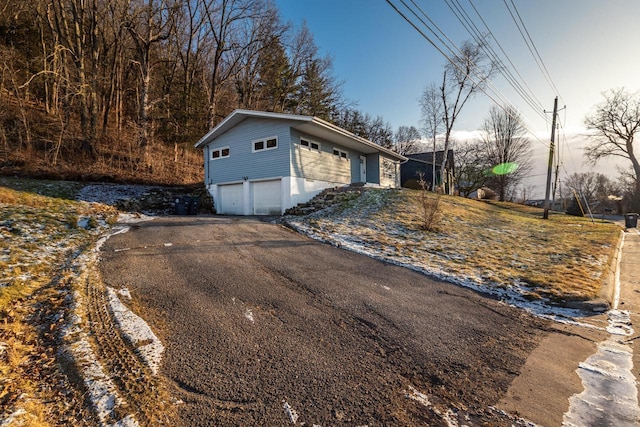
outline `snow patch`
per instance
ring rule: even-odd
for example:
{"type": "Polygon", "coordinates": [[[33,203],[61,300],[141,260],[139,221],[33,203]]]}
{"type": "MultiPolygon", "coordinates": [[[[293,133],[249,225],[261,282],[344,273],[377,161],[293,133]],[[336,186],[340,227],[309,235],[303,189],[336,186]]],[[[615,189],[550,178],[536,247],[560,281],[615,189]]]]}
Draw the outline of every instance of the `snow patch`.
{"type": "Polygon", "coordinates": [[[640,410],[635,378],[632,372],[633,364],[631,347],[619,341],[613,334],[609,339],[599,344],[597,352],[579,365],[577,372],[581,379],[584,387],[584,391],[571,397],[569,411],[563,416],[563,426],[571,427],[605,425],[614,425],[620,427],[631,426],[638,426],[640,422],[640,410]]]}
{"type": "Polygon", "coordinates": [[[285,401],[283,407],[287,416],[292,424],[296,424],[299,417],[298,413],[285,401]]]}
{"type": "Polygon", "coordinates": [[[134,224],[146,221],[151,221],[157,217],[140,213],[120,213],[118,217],[118,223],[129,224],[134,224]]]}
{"type": "Polygon", "coordinates": [[[411,386],[409,386],[409,390],[410,392],[406,397],[410,399],[414,400],[426,407],[430,407],[431,406],[431,402],[429,400],[427,395],[418,391],[418,390],[411,386]]]}
{"type": "Polygon", "coordinates": [[[118,295],[119,295],[127,299],[127,300],[131,300],[132,298],[129,289],[125,288],[122,288],[117,290],[118,295]]]}
{"type": "MultiPolygon", "coordinates": [[[[629,311],[618,309],[621,288],[620,279],[620,262],[621,258],[619,254],[616,268],[613,309],[608,312],[608,325],[606,329],[611,335],[607,340],[600,343],[597,352],[582,363],[576,371],[581,379],[584,389],[582,393],[572,396],[569,401],[570,405],[563,418],[563,426],[572,427],[599,425],[614,425],[619,427],[636,426],[640,424],[640,407],[637,400],[638,394],[635,376],[632,372],[633,364],[633,348],[620,338],[633,335],[633,329],[629,311]]],[[[617,251],[620,255],[624,242],[624,233],[617,251]]]]}
{"type": "Polygon", "coordinates": [[[245,318],[246,318],[252,323],[256,322],[255,321],[253,314],[251,309],[246,309],[245,313],[244,314],[245,318]]]}
{"type": "MultiPolygon", "coordinates": [[[[69,355],[75,362],[81,372],[82,378],[89,398],[102,424],[108,426],[137,427],[138,423],[132,416],[128,416],[113,424],[107,422],[113,419],[113,413],[117,406],[121,404],[121,400],[117,393],[115,385],[112,381],[104,372],[94,353],[88,339],[88,334],[82,328],[82,319],[77,313],[77,308],[71,308],[75,314],[69,323],[62,328],[61,334],[63,341],[67,344],[61,348],[61,353],[69,355]]],[[[75,292],[73,301],[75,305],[81,305],[82,299],[79,293],[75,292]]]]}
{"type": "Polygon", "coordinates": [[[19,417],[23,415],[27,414],[26,410],[22,408],[20,408],[13,412],[0,423],[0,427],[10,426],[13,423],[18,420],[19,417]]]}
{"type": "Polygon", "coordinates": [[[114,314],[115,320],[123,333],[124,337],[137,349],[141,357],[150,368],[155,376],[157,374],[161,363],[164,347],[160,341],[145,321],[130,310],[122,303],[118,297],[117,292],[113,288],[107,287],[108,301],[111,309],[114,314]]]}
{"type": "MultiPolygon", "coordinates": [[[[439,409],[432,405],[427,395],[419,391],[413,387],[409,385],[409,393],[405,396],[408,398],[414,400],[419,403],[428,408],[432,409],[434,413],[441,417],[442,420],[446,423],[448,427],[460,427],[458,420],[458,414],[452,410],[448,409],[443,412],[439,409]]],[[[464,425],[461,427],[465,427],[464,425]]]]}
{"type": "Polygon", "coordinates": [[[630,316],[630,312],[627,310],[619,310],[615,309],[608,312],[608,325],[606,329],[610,334],[615,335],[630,336],[634,333],[630,316]]]}
{"type": "Polygon", "coordinates": [[[119,201],[131,199],[139,199],[143,196],[147,195],[153,190],[160,187],[137,185],[125,185],[101,183],[99,184],[89,184],[84,186],[78,193],[76,200],[97,203],[102,203],[112,205],[119,201]]]}

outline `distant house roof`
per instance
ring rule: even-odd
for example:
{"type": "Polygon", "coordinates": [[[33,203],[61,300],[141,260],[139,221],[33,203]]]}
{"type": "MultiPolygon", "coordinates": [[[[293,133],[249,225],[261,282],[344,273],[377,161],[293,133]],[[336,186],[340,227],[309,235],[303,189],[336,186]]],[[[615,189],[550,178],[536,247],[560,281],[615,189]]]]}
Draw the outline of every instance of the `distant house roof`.
{"type": "Polygon", "coordinates": [[[401,155],[395,152],[356,135],[331,123],[313,116],[304,116],[300,115],[238,109],[234,111],[198,141],[195,145],[196,148],[200,148],[218,137],[248,118],[258,118],[282,120],[290,123],[290,127],[306,134],[327,140],[355,150],[365,154],[370,154],[381,152],[392,158],[401,161],[407,160],[407,157],[401,155]]]}
{"type": "MultiPolygon", "coordinates": [[[[433,162],[433,152],[422,152],[424,153],[407,154],[406,157],[410,160],[414,160],[425,163],[432,164],[433,162]]],[[[444,150],[440,150],[435,152],[435,160],[437,166],[442,165],[444,157],[444,150]]],[[[453,150],[449,149],[448,152],[447,159],[449,160],[449,164],[453,164],[453,150]]]]}

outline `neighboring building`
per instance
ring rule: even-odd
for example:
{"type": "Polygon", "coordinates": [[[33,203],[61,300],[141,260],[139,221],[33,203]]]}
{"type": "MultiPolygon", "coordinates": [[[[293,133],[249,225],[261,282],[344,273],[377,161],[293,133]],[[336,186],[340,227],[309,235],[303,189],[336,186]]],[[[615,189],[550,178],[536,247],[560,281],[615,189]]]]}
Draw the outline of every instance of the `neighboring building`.
{"type": "Polygon", "coordinates": [[[248,215],[265,215],[282,214],[286,209],[307,201],[326,188],[359,183],[395,188],[400,187],[400,164],[405,157],[316,117],[246,110],[236,110],[203,137],[195,146],[204,150],[205,184],[214,199],[216,211],[221,214],[248,215]]]}
{"type": "MultiPolygon", "coordinates": [[[[405,155],[409,160],[401,165],[401,186],[407,188],[419,189],[419,177],[421,173],[429,189],[431,189],[434,181],[433,172],[433,165],[434,159],[433,152],[425,152],[423,153],[411,154],[405,155]]],[[[451,169],[444,178],[446,193],[453,194],[454,171],[453,170],[454,161],[453,150],[448,150],[447,159],[451,169]]],[[[435,152],[436,175],[435,180],[436,186],[442,185],[442,166],[444,158],[444,151],[440,150],[435,152]]]]}

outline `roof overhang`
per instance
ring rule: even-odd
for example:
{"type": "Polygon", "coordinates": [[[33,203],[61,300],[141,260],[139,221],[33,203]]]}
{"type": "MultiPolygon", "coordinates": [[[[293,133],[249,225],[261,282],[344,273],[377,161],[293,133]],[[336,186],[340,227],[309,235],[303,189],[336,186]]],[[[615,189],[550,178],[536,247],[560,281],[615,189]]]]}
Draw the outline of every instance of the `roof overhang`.
{"type": "Polygon", "coordinates": [[[324,140],[329,141],[365,154],[383,153],[387,156],[395,160],[406,162],[407,158],[395,152],[356,135],[327,121],[311,116],[306,116],[290,114],[266,112],[249,110],[235,110],[215,127],[211,130],[195,144],[195,148],[200,148],[214,140],[243,121],[248,118],[259,118],[283,120],[289,122],[289,126],[298,131],[324,140]]]}

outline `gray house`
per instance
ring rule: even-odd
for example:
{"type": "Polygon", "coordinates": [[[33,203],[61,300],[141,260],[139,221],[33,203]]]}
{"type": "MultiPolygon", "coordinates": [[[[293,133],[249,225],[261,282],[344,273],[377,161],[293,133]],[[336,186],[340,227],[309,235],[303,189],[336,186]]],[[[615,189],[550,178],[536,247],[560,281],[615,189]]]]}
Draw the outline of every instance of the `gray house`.
{"type": "Polygon", "coordinates": [[[204,150],[205,184],[214,199],[215,207],[218,213],[237,215],[264,215],[281,214],[287,209],[310,199],[324,189],[356,183],[365,183],[383,187],[400,188],[400,163],[407,158],[316,117],[246,110],[236,110],[198,141],[195,146],[204,150]]]}

